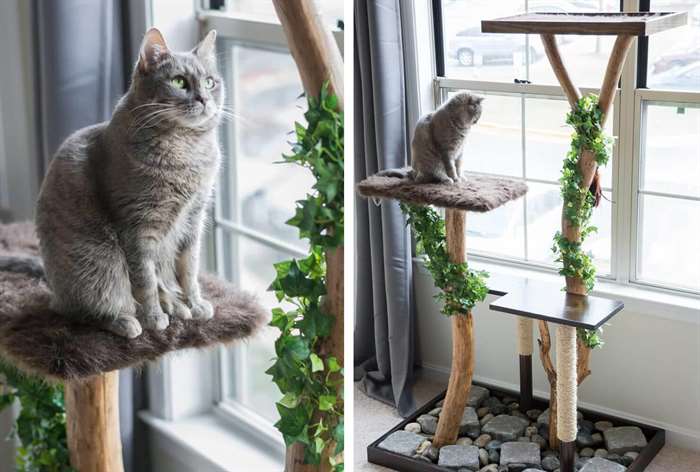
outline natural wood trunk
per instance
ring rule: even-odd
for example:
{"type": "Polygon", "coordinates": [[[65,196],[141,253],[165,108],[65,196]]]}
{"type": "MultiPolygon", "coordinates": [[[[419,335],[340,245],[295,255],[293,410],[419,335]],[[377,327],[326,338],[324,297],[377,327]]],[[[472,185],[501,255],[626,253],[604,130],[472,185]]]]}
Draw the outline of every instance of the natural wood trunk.
{"type": "Polygon", "coordinates": [[[71,464],[78,472],[123,472],[122,451],[119,422],[118,397],[118,371],[113,371],[81,381],[67,382],[64,388],[65,394],[67,439],[71,464]]]}
{"type": "Polygon", "coordinates": [[[324,25],[320,13],[313,0],[273,0],[274,7],[286,34],[290,51],[296,63],[306,93],[317,97],[324,82],[329,80],[331,88],[339,98],[339,102],[343,104],[343,62],[341,54],[332,34],[324,25]]]}
{"type": "MultiPolygon", "coordinates": [[[[466,406],[471,386],[474,368],[474,342],[472,313],[468,313],[452,316],[452,360],[451,371],[446,396],[439,419],[437,430],[432,444],[437,448],[455,443],[459,433],[459,424],[466,406]]],[[[448,254],[451,262],[456,263],[466,262],[465,239],[465,212],[461,210],[446,209],[446,234],[448,254]]]]}
{"type": "MultiPolygon", "coordinates": [[[[618,35],[609,59],[600,93],[598,105],[602,113],[601,126],[605,125],[608,114],[613,102],[626,57],[633,43],[634,35],[618,35]]],[[[551,448],[556,449],[559,445],[557,418],[557,374],[550,357],[551,342],[547,322],[540,321],[540,356],[550,384],[550,411],[549,442],[551,448]]],[[[555,36],[550,34],[542,34],[541,38],[550,64],[572,108],[576,107],[582,93],[573,83],[559,52],[555,36]]],[[[589,189],[596,174],[597,166],[593,152],[584,149],[581,153],[578,164],[582,177],[580,189],[589,189]]],[[[581,340],[577,338],[576,355],[576,381],[579,386],[590,373],[589,365],[591,350],[581,340]]],[[[581,242],[581,227],[571,225],[566,218],[562,208],[562,235],[570,242],[581,242]]],[[[566,287],[567,293],[587,296],[587,288],[581,278],[566,277],[566,287]]]]}
{"type": "MultiPolygon", "coordinates": [[[[307,96],[318,96],[325,81],[329,82],[329,91],[338,96],[338,109],[343,110],[343,63],[340,51],[330,31],[324,27],[319,10],[313,0],[299,0],[291,2],[284,0],[273,0],[273,4],[285,32],[290,51],[296,63],[307,96]]],[[[317,349],[318,353],[324,356],[335,356],[342,367],[344,363],[344,248],[341,246],[326,253],[326,274],[327,294],[325,302],[325,309],[335,320],[330,336],[324,340],[317,349]]],[[[331,469],[327,455],[323,457],[320,466],[305,465],[303,461],[304,455],[304,445],[296,444],[287,449],[285,463],[287,472],[306,472],[327,471],[331,469]]]]}

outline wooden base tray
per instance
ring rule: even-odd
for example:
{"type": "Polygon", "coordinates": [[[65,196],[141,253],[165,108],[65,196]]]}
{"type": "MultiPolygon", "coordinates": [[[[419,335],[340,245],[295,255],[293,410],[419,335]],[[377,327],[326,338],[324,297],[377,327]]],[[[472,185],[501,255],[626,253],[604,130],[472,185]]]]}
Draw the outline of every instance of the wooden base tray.
{"type": "MultiPolygon", "coordinates": [[[[432,399],[410,416],[370,444],[367,448],[368,462],[403,472],[454,472],[454,470],[425,462],[379,448],[378,445],[392,433],[403,429],[409,423],[415,422],[420,415],[425,414],[435,408],[437,403],[445,398],[445,391],[432,399]]],[[[655,427],[579,408],[578,411],[582,412],[588,421],[609,421],[618,425],[639,427],[643,432],[648,442],[647,446],[642,450],[632,464],[628,467],[626,472],[643,472],[665,444],[665,431],[655,427]]],[[[493,393],[518,399],[520,393],[513,391],[499,388],[477,382],[472,383],[488,389],[493,393]]],[[[542,398],[534,398],[533,407],[544,411],[548,406],[548,401],[542,398]]]]}

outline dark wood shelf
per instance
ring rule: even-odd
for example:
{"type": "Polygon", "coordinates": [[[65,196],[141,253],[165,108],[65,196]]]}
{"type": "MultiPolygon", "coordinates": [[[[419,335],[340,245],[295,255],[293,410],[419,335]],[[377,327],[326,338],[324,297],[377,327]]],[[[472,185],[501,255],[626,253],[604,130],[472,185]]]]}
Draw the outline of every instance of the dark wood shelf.
{"type": "Polygon", "coordinates": [[[518,285],[511,285],[512,291],[490,304],[490,310],[512,314],[585,329],[596,329],[600,327],[624,308],[623,302],[592,296],[585,296],[569,294],[562,291],[560,286],[530,279],[525,279],[518,285]]]}
{"type": "Polygon", "coordinates": [[[530,13],[490,20],[482,20],[482,33],[556,34],[593,35],[631,35],[646,36],[677,27],[686,25],[688,21],[687,12],[645,12],[643,13],[530,13]]]}

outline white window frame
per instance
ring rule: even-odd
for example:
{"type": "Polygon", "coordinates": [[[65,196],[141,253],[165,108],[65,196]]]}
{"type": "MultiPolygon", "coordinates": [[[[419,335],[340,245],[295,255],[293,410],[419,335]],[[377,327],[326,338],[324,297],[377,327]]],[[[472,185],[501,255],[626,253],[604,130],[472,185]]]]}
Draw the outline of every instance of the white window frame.
{"type": "MultiPolygon", "coordinates": [[[[280,453],[284,452],[284,443],[280,434],[268,419],[264,418],[234,398],[231,391],[231,376],[245,369],[245,358],[247,354],[245,347],[239,346],[232,366],[229,348],[221,347],[217,350],[215,358],[216,380],[213,411],[219,416],[237,424],[243,423],[256,435],[280,453]]],[[[205,10],[200,8],[197,12],[197,16],[204,30],[216,29],[220,40],[233,40],[237,45],[273,51],[289,53],[288,44],[283,28],[278,22],[225,12],[205,10]]],[[[303,257],[308,254],[297,247],[225,218],[221,212],[221,194],[216,192],[212,232],[215,236],[208,243],[208,260],[214,255],[214,268],[221,276],[223,264],[221,251],[216,251],[221,243],[222,231],[235,236],[242,236],[273,249],[288,253],[292,257],[303,257]]],[[[235,148],[229,152],[236,156],[235,122],[227,126],[227,142],[235,148]]],[[[343,51],[343,31],[333,31],[333,35],[341,51],[343,51]]],[[[228,182],[235,182],[235,158],[226,171],[230,173],[228,182]]],[[[246,391],[243,376],[239,376],[236,389],[242,394],[246,391]]],[[[235,84],[228,83],[227,88],[231,91],[235,91],[235,84]]]]}
{"type": "MultiPolygon", "coordinates": [[[[614,148],[612,188],[613,196],[611,248],[610,275],[600,277],[595,294],[618,296],[624,299],[658,303],[674,313],[679,313],[695,319],[700,305],[700,292],[642,281],[636,277],[639,174],[642,154],[640,138],[643,100],[685,103],[700,103],[700,92],[637,89],[637,41],[634,42],[625,65],[614,103],[613,130],[618,139],[614,148]],[[628,116],[633,118],[621,121],[620,116],[628,116]]],[[[452,88],[501,93],[537,95],[563,98],[561,87],[553,85],[500,83],[437,77],[434,64],[434,46],[431,54],[424,53],[425,44],[434,42],[433,10],[430,0],[417,0],[402,16],[407,83],[407,99],[409,106],[409,122],[415,122],[420,115],[435,108],[452,88]]],[[[470,254],[470,259],[489,267],[501,267],[521,273],[558,277],[556,268],[542,263],[485,255],[473,250],[470,254]]],[[[639,0],[623,0],[623,11],[639,11],[639,0]]],[[[597,92],[597,89],[582,88],[582,93],[597,92]]]]}

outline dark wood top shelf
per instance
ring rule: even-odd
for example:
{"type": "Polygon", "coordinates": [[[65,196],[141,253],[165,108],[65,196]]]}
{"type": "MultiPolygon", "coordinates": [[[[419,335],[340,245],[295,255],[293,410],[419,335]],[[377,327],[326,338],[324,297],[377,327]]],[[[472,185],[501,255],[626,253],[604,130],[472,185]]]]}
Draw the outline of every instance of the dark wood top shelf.
{"type": "Polygon", "coordinates": [[[498,276],[491,281],[486,283],[492,288],[489,293],[495,293],[502,288],[509,291],[506,295],[496,300],[489,306],[491,310],[512,314],[585,329],[597,329],[609,320],[625,306],[622,302],[593,296],[584,296],[568,294],[560,290],[562,286],[530,279],[523,279],[519,283],[509,279],[501,280],[498,276]]]}
{"type": "Polygon", "coordinates": [[[619,35],[624,34],[646,36],[677,27],[686,25],[688,21],[687,12],[644,12],[642,13],[530,13],[490,20],[482,20],[482,32],[489,33],[567,34],[580,35],[619,35]]]}

